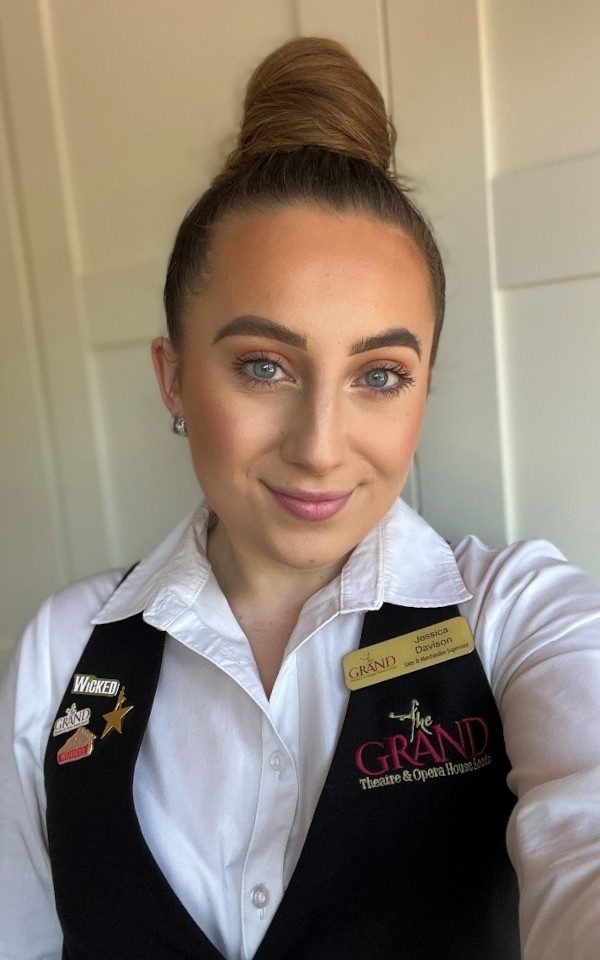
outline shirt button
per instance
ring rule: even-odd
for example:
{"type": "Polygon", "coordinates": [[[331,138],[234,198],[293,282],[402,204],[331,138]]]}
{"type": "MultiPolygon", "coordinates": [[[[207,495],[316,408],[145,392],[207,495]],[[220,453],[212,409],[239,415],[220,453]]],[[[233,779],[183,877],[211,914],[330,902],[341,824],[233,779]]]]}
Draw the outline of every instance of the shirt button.
{"type": "Polygon", "coordinates": [[[271,755],[270,762],[270,766],[272,770],[276,773],[279,780],[281,776],[282,762],[282,758],[280,752],[276,751],[271,755]]]}
{"type": "Polygon", "coordinates": [[[268,888],[263,884],[259,884],[252,888],[250,895],[251,902],[256,909],[263,910],[268,904],[270,898],[268,888]]]}

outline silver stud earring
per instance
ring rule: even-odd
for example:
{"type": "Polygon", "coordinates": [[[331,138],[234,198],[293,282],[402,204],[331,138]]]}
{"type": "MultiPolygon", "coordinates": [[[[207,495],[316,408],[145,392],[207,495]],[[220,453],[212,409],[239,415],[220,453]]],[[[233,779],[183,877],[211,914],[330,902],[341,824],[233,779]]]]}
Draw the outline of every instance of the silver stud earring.
{"type": "Polygon", "coordinates": [[[174,418],[172,428],[174,433],[182,437],[188,437],[186,422],[184,416],[179,415],[174,418]]]}

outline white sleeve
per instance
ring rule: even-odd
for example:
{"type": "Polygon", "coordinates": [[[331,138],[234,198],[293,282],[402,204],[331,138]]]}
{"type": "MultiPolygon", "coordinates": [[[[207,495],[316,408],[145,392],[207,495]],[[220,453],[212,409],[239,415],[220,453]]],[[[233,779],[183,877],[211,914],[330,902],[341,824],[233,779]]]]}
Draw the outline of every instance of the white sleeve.
{"type": "Polygon", "coordinates": [[[62,934],[55,911],[54,894],[46,843],[43,771],[40,762],[42,732],[34,715],[44,701],[45,677],[44,661],[48,658],[48,625],[50,601],[47,601],[25,632],[0,683],[0,960],[60,960],[62,948],[62,934]],[[27,717],[16,709],[17,700],[30,703],[31,715],[27,717]],[[21,697],[25,686],[29,689],[29,696],[21,697]]]}
{"type": "Polygon", "coordinates": [[[474,626],[481,655],[499,706],[507,750],[512,767],[508,782],[518,799],[507,830],[508,849],[519,879],[523,960],[597,960],[600,955],[600,587],[595,580],[567,562],[557,549],[544,541],[527,541],[500,551],[487,551],[477,542],[459,551],[465,583],[474,595],[468,616],[474,626]]]}
{"type": "Polygon", "coordinates": [[[43,764],[52,723],[74,669],[92,631],[91,620],[114,590],[122,575],[123,570],[113,570],[92,576],[71,585],[48,599],[25,631],[0,682],[0,960],[61,960],[63,937],[55,909],[54,893],[47,846],[45,789],[43,764]]]}

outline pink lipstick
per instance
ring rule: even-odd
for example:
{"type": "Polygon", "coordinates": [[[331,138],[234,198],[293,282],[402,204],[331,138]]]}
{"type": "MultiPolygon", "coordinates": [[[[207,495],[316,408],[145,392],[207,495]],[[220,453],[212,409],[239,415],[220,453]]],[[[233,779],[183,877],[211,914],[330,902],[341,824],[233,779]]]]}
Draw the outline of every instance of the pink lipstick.
{"type": "Polygon", "coordinates": [[[331,517],[342,509],[351,496],[352,491],[331,491],[321,492],[290,488],[275,488],[267,487],[277,504],[288,512],[303,519],[316,520],[322,520],[331,517]]]}

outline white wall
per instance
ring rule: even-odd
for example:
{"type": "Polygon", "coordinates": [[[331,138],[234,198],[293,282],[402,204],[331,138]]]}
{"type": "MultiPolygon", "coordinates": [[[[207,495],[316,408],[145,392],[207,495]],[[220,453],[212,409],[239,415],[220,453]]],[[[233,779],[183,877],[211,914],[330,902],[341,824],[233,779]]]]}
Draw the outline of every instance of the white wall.
{"type": "Polygon", "coordinates": [[[45,595],[62,584],[99,568],[138,559],[195,503],[198,493],[184,444],[172,436],[153,381],[147,345],[163,324],[160,297],[166,259],[178,222],[190,202],[204,189],[232,144],[248,73],[269,50],[297,33],[330,35],[346,43],[380,85],[399,131],[396,168],[409,176],[440,237],[448,272],[448,312],[425,429],[419,451],[417,476],[422,513],[447,537],[473,531],[489,542],[536,534],[552,538],[572,557],[599,574],[596,412],[599,407],[594,345],[598,345],[600,86],[598,47],[600,8],[595,2],[488,0],[245,0],[46,0],[0,0],[0,215],[4,227],[0,240],[2,418],[0,644],[8,648],[45,595]]]}
{"type": "Polygon", "coordinates": [[[558,0],[483,0],[480,6],[488,171],[491,198],[490,223],[495,248],[496,314],[508,539],[542,536],[554,540],[569,557],[600,576],[600,271],[600,5],[594,0],[568,4],[558,0]]]}

